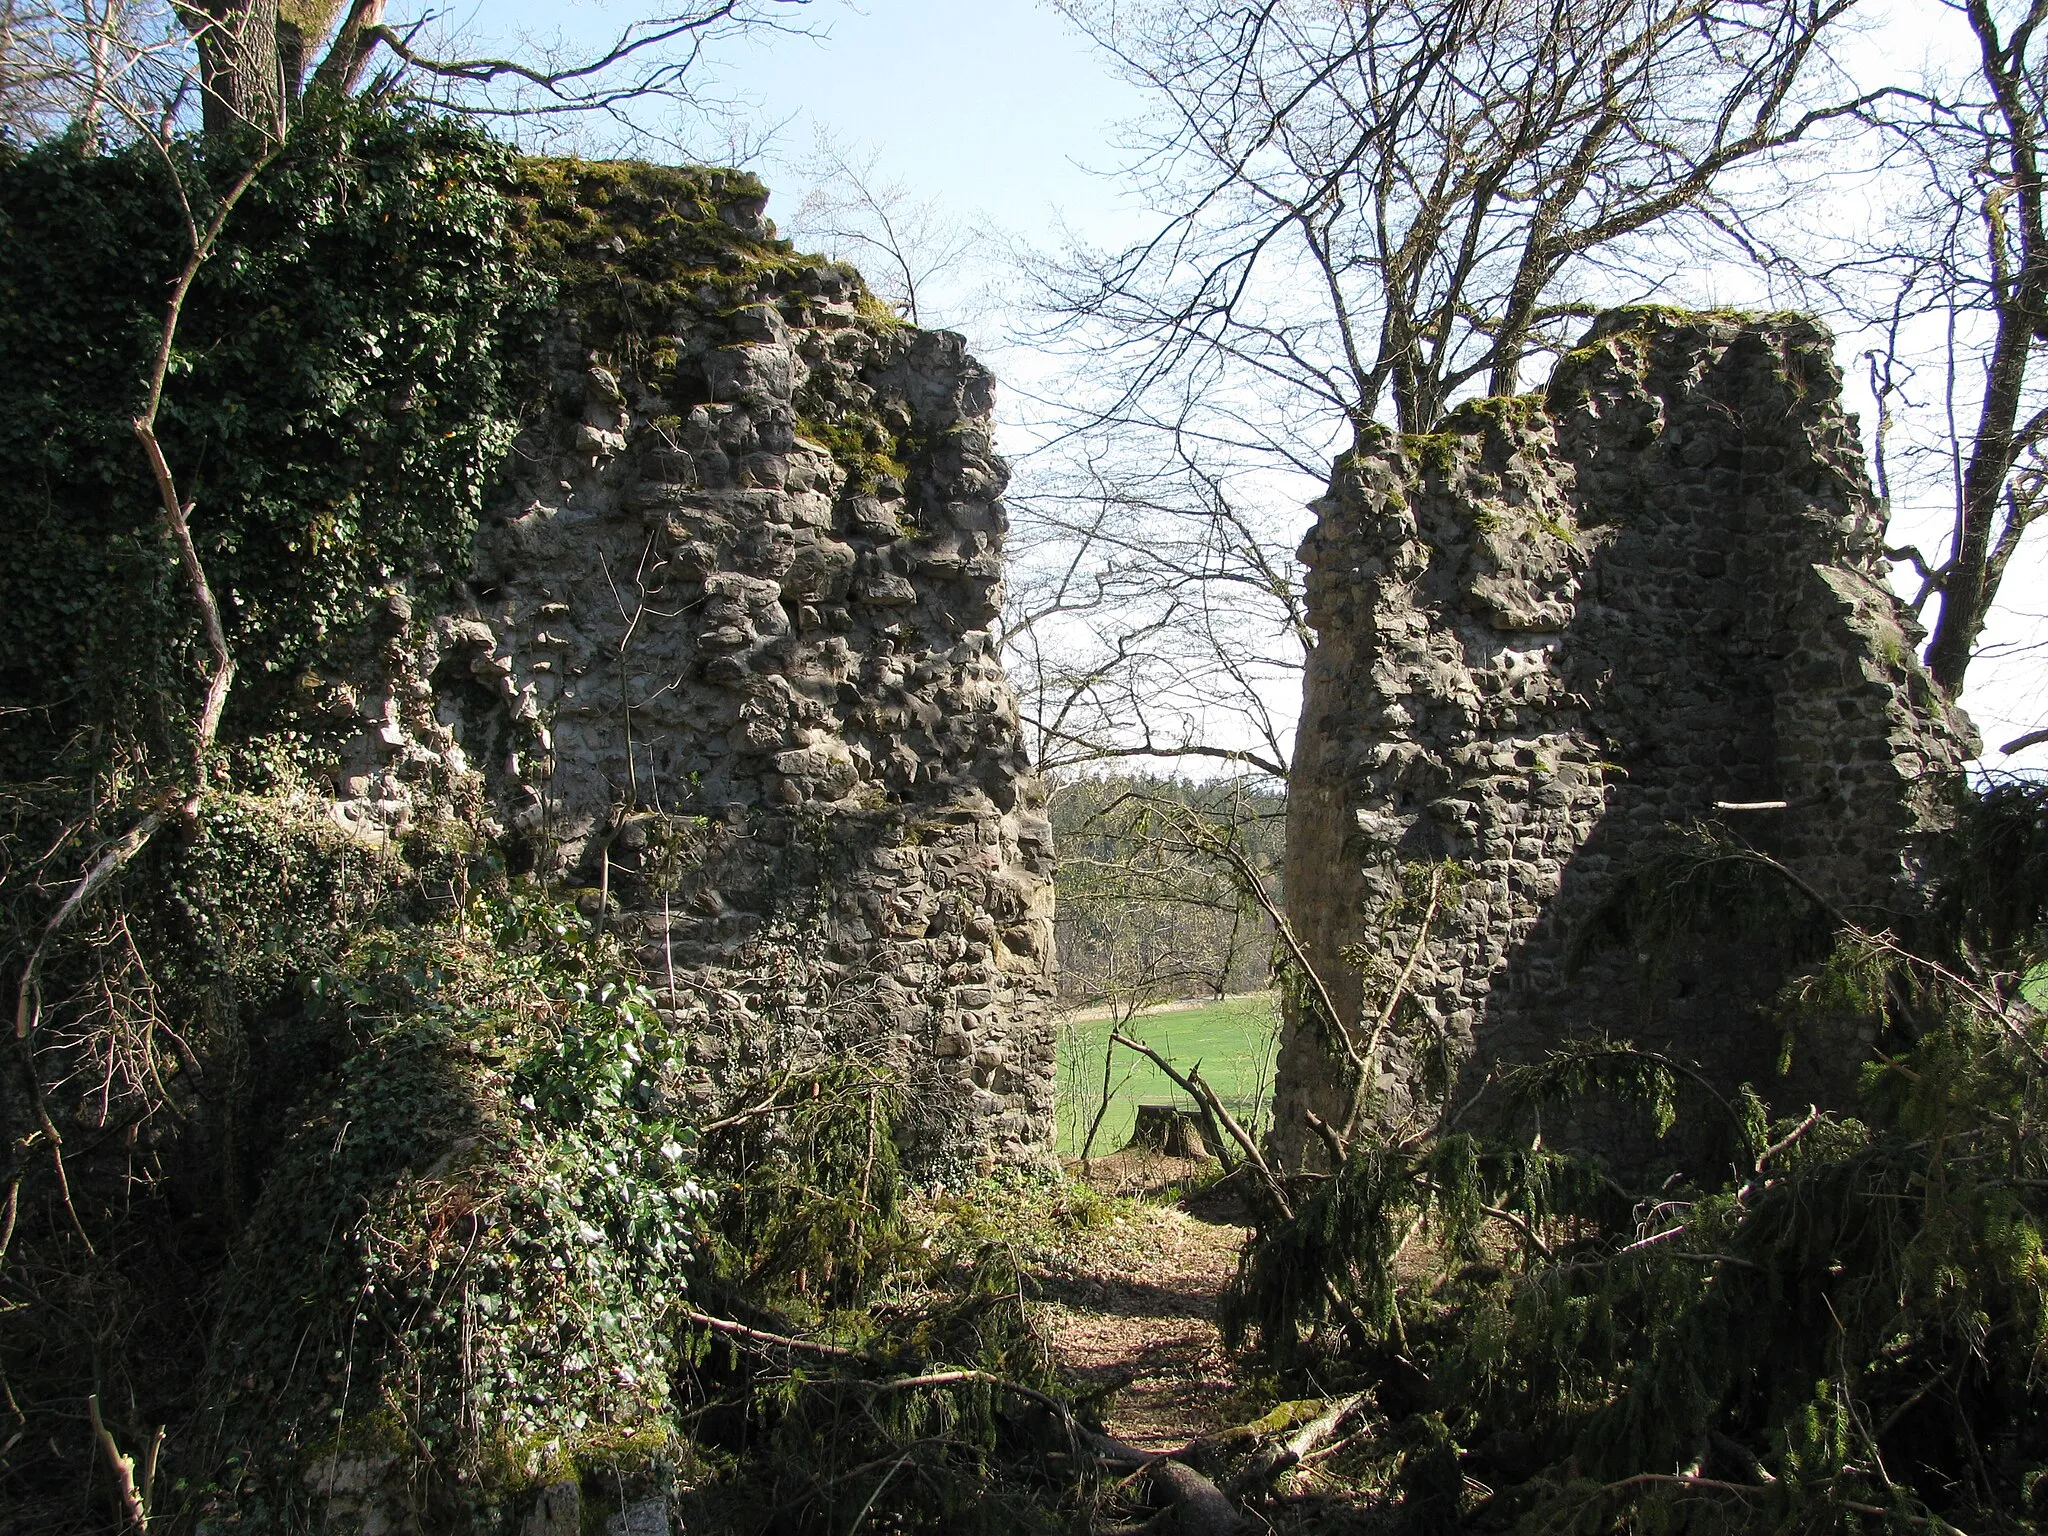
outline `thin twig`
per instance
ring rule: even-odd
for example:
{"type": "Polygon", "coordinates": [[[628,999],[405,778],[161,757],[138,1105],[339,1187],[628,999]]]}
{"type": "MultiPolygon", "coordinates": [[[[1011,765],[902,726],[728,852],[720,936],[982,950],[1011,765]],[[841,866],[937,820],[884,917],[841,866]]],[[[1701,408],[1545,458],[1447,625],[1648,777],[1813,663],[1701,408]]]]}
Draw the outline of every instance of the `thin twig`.
{"type": "Polygon", "coordinates": [[[1355,1132],[1364,1107],[1380,1045],[1411,980],[1429,939],[1431,926],[1439,905],[1443,875],[1442,866],[1431,868],[1428,899],[1406,962],[1377,1016],[1363,1052],[1364,1062],[1359,1068],[1340,1138],[1346,1145],[1355,1132]]]}
{"type": "Polygon", "coordinates": [[[1215,1117],[1215,1124],[1227,1133],[1243,1153],[1246,1161],[1258,1172],[1279,1205],[1283,1215],[1291,1220],[1292,1210],[1281,1185],[1265,1161],[1255,1141],[1230,1114],[1199,1074],[1184,1074],[1156,1049],[1119,1031],[1111,1031],[1111,1042],[1143,1055],[1215,1117]]]}
{"type": "Polygon", "coordinates": [[[805,1340],[753,1328],[733,1320],[720,1318],[693,1310],[684,1310],[683,1317],[689,1322],[716,1332],[766,1346],[782,1348],[832,1359],[859,1360],[867,1358],[860,1351],[819,1341],[805,1340]]]}
{"type": "MultiPolygon", "coordinates": [[[[144,450],[163,505],[165,519],[200,614],[213,666],[193,742],[193,779],[182,811],[189,821],[204,790],[206,760],[217,733],[235,671],[217,605],[189,528],[190,506],[179,499],[174,475],[154,432],[185,301],[239,201],[282,150],[282,139],[272,139],[223,194],[203,229],[187,215],[190,248],[168,300],[148,378],[145,406],[131,426],[144,450]]],[[[74,885],[44,927],[23,967],[18,985],[14,1037],[32,1087],[44,1133],[50,1138],[60,1194],[73,1225],[91,1252],[93,1248],[72,1201],[60,1138],[41,1102],[40,1079],[30,1042],[40,1010],[40,974],[52,943],[100,889],[137,856],[163,823],[161,810],[146,812],[123,836],[104,849],[74,885]]]]}

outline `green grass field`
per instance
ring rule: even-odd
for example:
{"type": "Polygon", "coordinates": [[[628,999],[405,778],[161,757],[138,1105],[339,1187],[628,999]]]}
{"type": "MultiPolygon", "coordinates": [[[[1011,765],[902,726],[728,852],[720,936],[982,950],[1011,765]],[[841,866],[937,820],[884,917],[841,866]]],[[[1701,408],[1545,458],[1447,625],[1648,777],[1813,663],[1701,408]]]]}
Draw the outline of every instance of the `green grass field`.
{"type": "MultiPolygon", "coordinates": [[[[1277,1023],[1275,999],[1259,993],[1191,1008],[1140,1015],[1126,1030],[1158,1050],[1183,1071],[1197,1064],[1232,1112],[1255,1136],[1262,1133],[1270,1096],[1277,1023]]],[[[1059,1149],[1062,1156],[1077,1156],[1102,1096],[1103,1058],[1111,1023],[1105,1019],[1074,1019],[1061,1025],[1058,1088],[1059,1149]]],[[[1111,1063],[1110,1106],[1096,1135],[1093,1151],[1098,1156],[1126,1145],[1139,1101],[1169,1101],[1195,1107],[1150,1061],[1119,1047],[1111,1063]]]]}

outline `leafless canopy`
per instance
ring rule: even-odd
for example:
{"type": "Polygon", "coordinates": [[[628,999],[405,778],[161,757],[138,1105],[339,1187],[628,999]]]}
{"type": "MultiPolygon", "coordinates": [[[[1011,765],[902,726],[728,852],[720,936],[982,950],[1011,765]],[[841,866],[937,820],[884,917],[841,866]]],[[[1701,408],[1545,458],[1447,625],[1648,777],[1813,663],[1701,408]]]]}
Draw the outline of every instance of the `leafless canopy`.
{"type": "Polygon", "coordinates": [[[1390,402],[1403,430],[1427,430],[1462,390],[1513,393],[1530,354],[1557,348],[1565,326],[1584,315],[1590,276],[1626,242],[1682,217],[1741,225],[1757,184],[1733,187],[1730,175],[1869,105],[1834,79],[1825,46],[1855,0],[1204,0],[1189,7],[1062,0],[1061,6],[1155,101],[1138,168],[1163,214],[1149,237],[1117,253],[1075,260],[1054,276],[1069,335],[1130,360],[1120,405],[1129,409],[1165,381],[1226,370],[1284,386],[1295,407],[1365,419],[1390,402]]]}
{"type": "Polygon", "coordinates": [[[1205,763],[1208,771],[1249,772],[1284,780],[1290,762],[1290,717],[1301,657],[1311,643],[1291,540],[1258,514],[1256,491],[1185,456],[1142,470],[1124,458],[1081,456],[1070,467],[1028,475],[1018,493],[1005,647],[1026,733],[1041,769],[1058,772],[1130,759],[1205,763]]]}
{"type": "Polygon", "coordinates": [[[1288,679],[1309,643],[1293,552],[1305,502],[1359,426],[1387,415],[1404,431],[1429,431],[1462,395],[1512,392],[1599,307],[1669,288],[1675,266],[1749,256],[1751,226],[1784,201],[1790,152],[1864,129],[1867,113],[1890,94],[1848,86],[1830,56],[1853,0],[1058,0],[1060,8],[1144,94],[1152,110],[1133,130],[1127,178],[1153,211],[1148,233],[1120,250],[1074,247],[1038,263],[1046,320],[1036,339],[1069,352],[1078,386],[1047,406],[1064,437],[1064,467],[1024,472],[1010,654],[1023,667],[1048,763],[1124,754],[1227,757],[1275,773],[1288,763],[1288,679]]]}
{"type": "Polygon", "coordinates": [[[1948,6],[1968,28],[1974,67],[1899,97],[1879,120],[1892,152],[1893,182],[1904,191],[1887,240],[1857,251],[1825,275],[1850,308],[1890,339],[1871,359],[1871,386],[1881,405],[1878,468],[1888,494],[1890,474],[1946,486],[1955,511],[1946,547],[1938,560],[1910,548],[1893,551],[1921,577],[1916,607],[1940,595],[1940,613],[1926,657],[1932,674],[1952,693],[1959,693],[2002,580],[2027,531],[2048,509],[2048,401],[2036,367],[2048,342],[2048,223],[2044,223],[2042,153],[2048,103],[2048,51],[2042,40],[2048,0],[2012,6],[1967,0],[1948,6]],[[1946,430],[1934,441],[1886,442],[1896,405],[1936,405],[1915,397],[1927,379],[1937,380],[1946,430]],[[1916,380],[1910,332],[1929,323],[1946,341],[1916,380]]]}
{"type": "Polygon", "coordinates": [[[682,8],[630,21],[600,44],[577,47],[524,36],[502,53],[472,51],[429,10],[392,15],[385,0],[0,0],[0,127],[21,140],[44,137],[78,123],[89,138],[170,132],[196,102],[211,136],[241,128],[276,139],[308,98],[366,90],[388,99],[423,99],[481,118],[545,121],[597,114],[637,137],[646,133],[648,103],[702,106],[705,51],[741,31],[763,28],[798,30],[792,17],[809,0],[692,0],[682,8]]]}
{"type": "Polygon", "coordinates": [[[852,147],[820,126],[800,170],[812,185],[788,225],[788,233],[801,243],[858,265],[877,294],[914,325],[961,324],[961,279],[988,235],[948,213],[938,199],[916,195],[907,185],[884,174],[878,149],[852,147]],[[946,302],[935,307],[934,295],[946,302]]]}

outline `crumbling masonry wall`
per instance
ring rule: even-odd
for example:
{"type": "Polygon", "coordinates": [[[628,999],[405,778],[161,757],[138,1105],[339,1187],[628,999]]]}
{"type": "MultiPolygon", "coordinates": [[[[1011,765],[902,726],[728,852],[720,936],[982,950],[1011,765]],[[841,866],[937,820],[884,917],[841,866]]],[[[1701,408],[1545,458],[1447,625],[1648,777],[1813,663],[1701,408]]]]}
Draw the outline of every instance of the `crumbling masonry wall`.
{"type": "Polygon", "coordinates": [[[343,698],[362,721],[344,766],[336,817],[368,837],[404,822],[421,784],[451,772],[484,798],[503,835],[537,871],[627,927],[673,1027],[690,1032],[707,1102],[724,1070],[796,1063],[832,1048],[892,1067],[909,1090],[908,1155],[929,1171],[1043,1157],[1052,1134],[1052,847],[990,627],[1000,610],[1007,469],[991,448],[992,380],[955,335],[915,330],[892,319],[849,268],[793,254],[761,217],[766,192],[739,174],[571,165],[548,218],[585,279],[555,323],[542,399],[519,435],[454,610],[417,616],[395,599],[385,685],[343,698]],[[636,312],[607,309],[612,254],[636,312]]]}
{"type": "MultiPolygon", "coordinates": [[[[1842,1102],[1868,1042],[1809,1028],[1779,1076],[1780,1029],[1768,1005],[1799,958],[1784,933],[1705,939],[1675,960],[1588,942],[1627,874],[1683,825],[1713,822],[1773,854],[1839,907],[1873,926],[1912,902],[1917,842],[1941,817],[1941,784],[1975,749],[1968,723],[1944,704],[1913,655],[1919,633],[1885,584],[1881,523],[1824,330],[1808,320],[1635,310],[1603,316],[1541,395],[1471,403],[1426,438],[1372,432],[1337,467],[1303,551],[1315,632],[1290,793],[1287,898],[1291,918],[1348,1017],[1368,998],[1367,1032],[1413,960],[1377,1064],[1375,1113],[1384,1124],[1428,1124],[1456,1099],[1475,1128],[1499,1108],[1479,1087],[1501,1063],[1534,1060],[1572,1034],[1602,1030],[1701,1064],[1725,1085],[1749,1080],[1781,1103],[1842,1102]],[[1433,871],[1443,898],[1425,936],[1420,929],[1433,871]],[[1728,809],[1779,800],[1783,810],[1728,809]]],[[[1291,1165],[1316,1156],[1308,1115],[1340,1116],[1340,1075],[1327,1040],[1295,1009],[1278,1061],[1275,1142],[1291,1165]]],[[[1575,1128],[1596,1144],[1628,1140],[1618,1121],[1575,1128]]]]}

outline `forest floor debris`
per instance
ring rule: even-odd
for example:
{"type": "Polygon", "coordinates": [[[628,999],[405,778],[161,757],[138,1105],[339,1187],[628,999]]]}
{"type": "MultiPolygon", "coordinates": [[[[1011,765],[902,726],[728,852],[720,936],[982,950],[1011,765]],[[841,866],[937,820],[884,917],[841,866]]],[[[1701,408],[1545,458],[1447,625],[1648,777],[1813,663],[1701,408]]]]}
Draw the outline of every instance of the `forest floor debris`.
{"type": "MultiPolygon", "coordinates": [[[[1080,1233],[1042,1278],[1052,1345],[1067,1375],[1085,1391],[1105,1393],[1104,1419],[1111,1435],[1139,1449],[1163,1452],[1228,1427],[1243,1417],[1242,1391],[1216,1333],[1216,1298],[1231,1274],[1246,1230],[1243,1207],[1228,1187],[1211,1187],[1167,1204],[1141,1198],[1118,1202],[1119,1215],[1080,1233]]],[[[1096,1160],[1088,1182],[1105,1192],[1164,1191],[1167,1195],[1214,1163],[1154,1156],[1138,1150],[1096,1160]]]]}

